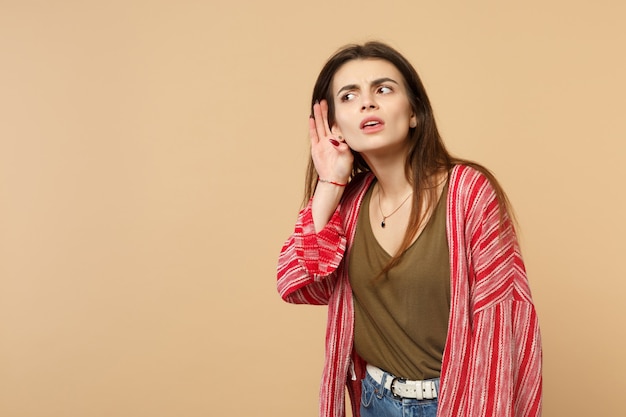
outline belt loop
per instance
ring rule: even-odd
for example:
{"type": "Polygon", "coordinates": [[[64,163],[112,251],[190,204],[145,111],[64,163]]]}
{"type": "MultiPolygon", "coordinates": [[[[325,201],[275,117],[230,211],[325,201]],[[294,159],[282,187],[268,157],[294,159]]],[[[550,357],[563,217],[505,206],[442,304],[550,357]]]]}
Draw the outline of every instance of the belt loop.
{"type": "Polygon", "coordinates": [[[429,385],[428,382],[424,381],[415,381],[416,391],[416,399],[418,400],[422,400],[425,398],[429,398],[424,396],[424,387],[425,385],[429,385]]]}
{"type": "Polygon", "coordinates": [[[431,382],[431,390],[433,398],[438,398],[439,396],[439,379],[437,379],[431,382]]]}
{"type": "Polygon", "coordinates": [[[386,380],[388,376],[387,372],[385,372],[383,371],[382,379],[380,383],[380,388],[377,393],[376,395],[379,400],[383,399],[386,381],[386,380]]]}

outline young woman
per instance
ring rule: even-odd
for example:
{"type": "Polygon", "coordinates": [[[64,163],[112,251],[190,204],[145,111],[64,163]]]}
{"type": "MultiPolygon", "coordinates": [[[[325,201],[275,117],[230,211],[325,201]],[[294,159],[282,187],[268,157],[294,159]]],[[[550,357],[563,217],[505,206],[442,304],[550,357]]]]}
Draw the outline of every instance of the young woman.
{"type": "Polygon", "coordinates": [[[351,398],[354,416],[526,417],[540,415],[542,394],[541,349],[538,323],[506,196],[490,172],[478,164],[452,157],[443,145],[426,92],[413,66],[394,49],[377,41],[346,46],[331,57],[321,71],[313,91],[310,125],[311,156],[306,185],[305,207],[301,210],[293,233],[283,246],[279,259],[277,288],[282,298],[289,303],[328,304],[329,311],[326,340],[326,357],[320,395],[320,417],[345,416],[345,386],[351,398]]]}

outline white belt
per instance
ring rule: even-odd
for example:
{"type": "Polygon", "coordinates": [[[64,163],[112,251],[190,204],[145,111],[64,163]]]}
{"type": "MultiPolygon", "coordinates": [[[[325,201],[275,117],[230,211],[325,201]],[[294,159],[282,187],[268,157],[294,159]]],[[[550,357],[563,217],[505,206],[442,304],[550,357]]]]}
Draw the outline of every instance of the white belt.
{"type": "MultiPolygon", "coordinates": [[[[387,373],[385,380],[384,388],[390,390],[395,397],[409,398],[421,400],[426,399],[433,399],[437,398],[437,388],[434,380],[428,380],[418,381],[406,380],[399,378],[387,373]]],[[[368,373],[377,383],[382,385],[383,376],[385,375],[385,372],[379,368],[369,364],[367,364],[366,369],[368,373]]]]}

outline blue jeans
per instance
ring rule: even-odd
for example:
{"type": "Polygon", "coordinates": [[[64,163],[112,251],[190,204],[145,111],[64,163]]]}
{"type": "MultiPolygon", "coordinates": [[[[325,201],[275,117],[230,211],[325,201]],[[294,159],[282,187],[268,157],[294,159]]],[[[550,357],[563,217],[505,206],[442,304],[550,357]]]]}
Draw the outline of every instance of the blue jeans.
{"type": "MultiPolygon", "coordinates": [[[[367,373],[365,377],[362,381],[362,394],[360,407],[361,417],[436,417],[438,400],[437,399],[421,400],[406,398],[396,398],[391,391],[386,389],[378,383],[367,373]]],[[[438,393],[439,391],[439,380],[438,377],[435,381],[438,393]]],[[[387,373],[386,378],[394,378],[387,373]]]]}

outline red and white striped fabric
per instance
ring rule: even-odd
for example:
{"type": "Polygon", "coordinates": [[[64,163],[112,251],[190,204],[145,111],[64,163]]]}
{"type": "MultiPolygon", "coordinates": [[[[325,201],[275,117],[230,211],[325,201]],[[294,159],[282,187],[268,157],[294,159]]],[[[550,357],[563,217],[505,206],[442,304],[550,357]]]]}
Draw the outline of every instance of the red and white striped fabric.
{"type": "MultiPolygon", "coordinates": [[[[538,322],[516,236],[508,218],[501,224],[497,199],[491,184],[481,173],[467,166],[455,166],[451,173],[447,201],[447,235],[450,252],[451,280],[451,307],[448,334],[443,358],[438,413],[438,417],[521,417],[541,415],[542,389],[542,353],[538,322]]],[[[301,304],[327,304],[329,309],[326,337],[326,353],[320,393],[320,417],[345,417],[345,385],[351,397],[354,417],[359,417],[360,382],[365,372],[365,364],[353,350],[354,306],[346,268],[362,199],[373,178],[370,173],[353,180],[346,189],[340,205],[325,228],[315,234],[310,204],[300,212],[294,232],[282,248],[277,269],[279,295],[287,302],[301,304]]]]}

